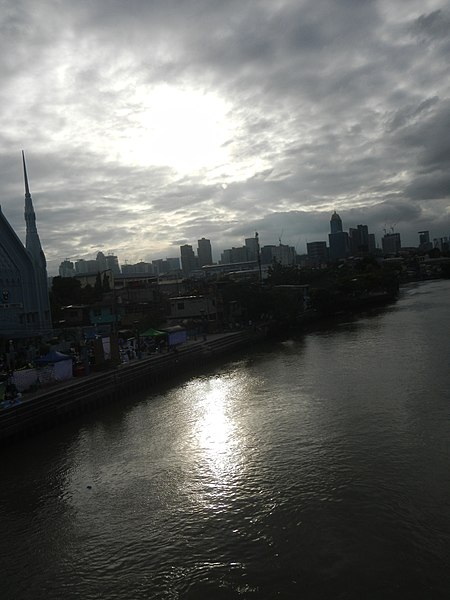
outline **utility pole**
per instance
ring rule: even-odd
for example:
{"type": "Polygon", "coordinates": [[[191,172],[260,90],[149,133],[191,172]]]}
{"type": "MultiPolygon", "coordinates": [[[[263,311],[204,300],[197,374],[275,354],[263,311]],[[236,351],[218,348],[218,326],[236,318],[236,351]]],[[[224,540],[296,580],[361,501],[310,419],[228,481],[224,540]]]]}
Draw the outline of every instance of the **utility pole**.
{"type": "Polygon", "coordinates": [[[259,279],[260,285],[262,282],[262,278],[261,259],[260,252],[259,239],[258,232],[255,232],[256,248],[257,259],[258,265],[259,275],[259,279]]]}

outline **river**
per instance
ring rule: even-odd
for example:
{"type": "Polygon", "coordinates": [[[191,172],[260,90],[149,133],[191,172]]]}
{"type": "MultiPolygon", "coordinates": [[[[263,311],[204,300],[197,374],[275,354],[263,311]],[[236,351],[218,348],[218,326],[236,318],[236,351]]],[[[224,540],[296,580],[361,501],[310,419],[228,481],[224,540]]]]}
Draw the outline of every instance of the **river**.
{"type": "Polygon", "coordinates": [[[330,325],[296,339],[262,345],[229,358],[223,365],[207,366],[186,380],[128,398],[1,451],[0,526],[1,600],[261,599],[447,599],[450,591],[450,378],[449,359],[450,281],[434,281],[403,287],[399,300],[389,307],[330,325]]]}

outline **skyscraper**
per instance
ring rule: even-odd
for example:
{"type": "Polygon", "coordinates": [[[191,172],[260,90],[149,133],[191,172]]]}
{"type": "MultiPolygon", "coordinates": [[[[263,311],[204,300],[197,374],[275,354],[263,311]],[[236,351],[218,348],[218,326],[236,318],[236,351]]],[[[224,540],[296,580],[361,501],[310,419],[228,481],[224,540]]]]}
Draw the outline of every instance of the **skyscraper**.
{"type": "Polygon", "coordinates": [[[385,233],[382,239],[382,249],[384,254],[397,254],[401,248],[401,244],[400,233],[396,233],[392,232],[393,233],[385,233]]]}
{"type": "Polygon", "coordinates": [[[420,231],[418,232],[419,238],[419,250],[426,252],[432,249],[433,245],[431,241],[430,240],[430,235],[428,230],[424,230],[426,231],[420,231]]]}
{"type": "Polygon", "coordinates": [[[188,277],[192,271],[198,268],[198,262],[191,245],[186,244],[180,247],[181,259],[182,271],[184,276],[188,277]]]}
{"type": "Polygon", "coordinates": [[[328,249],[325,241],[318,241],[314,242],[307,242],[307,251],[308,259],[311,264],[315,266],[325,265],[328,261],[328,249]]]}
{"type": "Polygon", "coordinates": [[[331,261],[336,261],[349,255],[349,240],[347,232],[343,232],[342,221],[340,217],[335,210],[330,221],[329,248],[329,256],[331,261]]]}
{"type": "Polygon", "coordinates": [[[350,250],[353,255],[364,254],[369,252],[369,234],[367,225],[358,225],[356,229],[354,228],[349,228],[349,236],[350,250]]]}
{"type": "Polygon", "coordinates": [[[255,237],[245,239],[245,246],[247,247],[248,253],[248,260],[252,261],[256,261],[258,257],[259,247],[258,239],[255,235],[255,237]]]}
{"type": "Polygon", "coordinates": [[[339,215],[338,215],[335,210],[330,221],[330,231],[332,234],[342,232],[343,230],[342,221],[339,215]]]}
{"type": "Polygon", "coordinates": [[[198,257],[198,266],[201,267],[205,265],[211,265],[213,261],[212,260],[212,253],[211,244],[209,239],[201,238],[198,242],[198,249],[197,253],[198,257]]]}

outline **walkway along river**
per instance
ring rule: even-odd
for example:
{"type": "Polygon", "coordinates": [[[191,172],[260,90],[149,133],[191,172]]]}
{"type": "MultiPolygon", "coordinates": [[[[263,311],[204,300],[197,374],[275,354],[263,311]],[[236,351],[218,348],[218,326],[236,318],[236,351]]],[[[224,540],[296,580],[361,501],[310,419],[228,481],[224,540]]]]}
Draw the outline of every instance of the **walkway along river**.
{"type": "Polygon", "coordinates": [[[86,600],[285,599],[350,600],[447,599],[450,587],[450,434],[449,361],[450,281],[437,281],[405,287],[395,305],[293,339],[240,350],[222,364],[212,363],[183,381],[156,389],[143,389],[125,402],[114,402],[19,443],[2,448],[0,502],[1,597],[10,600],[86,600]]]}
{"type": "Polygon", "coordinates": [[[161,381],[175,378],[188,368],[192,369],[212,359],[244,346],[261,341],[265,336],[265,327],[260,327],[222,334],[214,334],[200,342],[192,341],[177,348],[175,352],[168,352],[160,354],[154,354],[145,359],[125,364],[87,377],[49,386],[36,393],[27,395],[24,401],[18,402],[0,411],[0,442],[6,443],[26,434],[31,434],[58,423],[73,415],[88,411],[102,403],[124,398],[145,386],[149,386],[161,381]]]}

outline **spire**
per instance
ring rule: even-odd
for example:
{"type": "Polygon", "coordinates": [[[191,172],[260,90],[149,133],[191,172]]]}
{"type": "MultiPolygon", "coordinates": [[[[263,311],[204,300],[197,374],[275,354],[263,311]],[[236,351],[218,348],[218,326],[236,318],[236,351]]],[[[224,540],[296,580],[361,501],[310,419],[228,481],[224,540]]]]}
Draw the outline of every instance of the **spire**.
{"type": "Polygon", "coordinates": [[[35,262],[45,268],[46,266],[46,260],[41,245],[36,225],[36,219],[31,194],[30,195],[26,166],[24,152],[22,149],[22,156],[24,173],[25,193],[25,209],[24,214],[26,225],[26,243],[25,245],[31,254],[35,262]]]}
{"type": "Polygon", "coordinates": [[[26,166],[24,152],[22,149],[23,170],[24,171],[25,191],[25,197],[31,199],[31,196],[29,190],[28,180],[26,166]]]}

